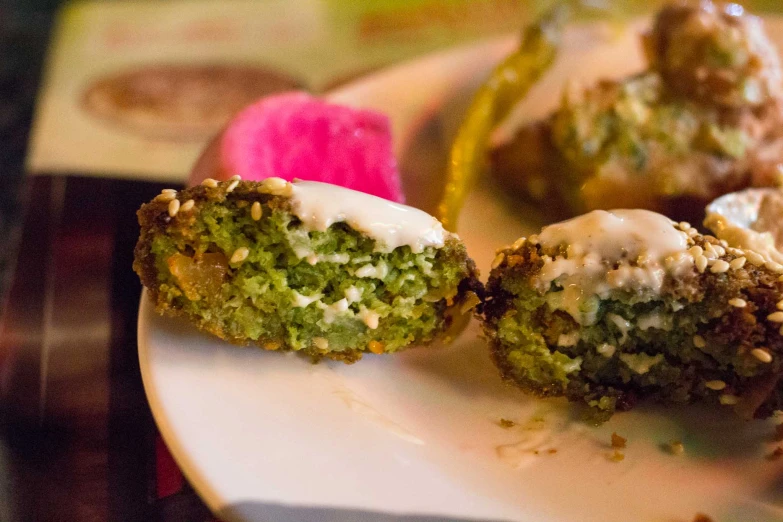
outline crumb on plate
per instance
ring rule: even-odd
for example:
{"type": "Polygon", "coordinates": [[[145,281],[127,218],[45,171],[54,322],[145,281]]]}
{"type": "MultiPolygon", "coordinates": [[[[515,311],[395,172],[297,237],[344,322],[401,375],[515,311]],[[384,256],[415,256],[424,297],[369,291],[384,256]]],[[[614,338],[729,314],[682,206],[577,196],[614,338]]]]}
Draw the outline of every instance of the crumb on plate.
{"type": "Polygon", "coordinates": [[[668,442],[665,446],[668,452],[674,455],[681,455],[685,452],[684,444],[679,440],[674,439],[668,442]]]}
{"type": "Polygon", "coordinates": [[[619,462],[623,461],[625,457],[624,453],[617,450],[613,451],[615,452],[609,454],[608,457],[610,461],[615,462],[619,462]]]}

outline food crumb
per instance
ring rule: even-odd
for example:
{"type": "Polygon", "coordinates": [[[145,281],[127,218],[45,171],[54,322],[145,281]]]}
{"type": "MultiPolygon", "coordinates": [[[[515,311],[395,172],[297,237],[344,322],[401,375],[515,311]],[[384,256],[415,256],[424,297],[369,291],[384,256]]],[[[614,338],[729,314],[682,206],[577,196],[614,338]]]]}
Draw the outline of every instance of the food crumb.
{"type": "Polygon", "coordinates": [[[701,513],[697,513],[694,518],[692,522],[714,522],[712,518],[706,515],[701,513]]]}
{"type": "Polygon", "coordinates": [[[534,417],[525,424],[524,429],[532,431],[539,430],[543,429],[545,425],[545,420],[540,417],[534,417]]]}
{"type": "Polygon", "coordinates": [[[549,454],[553,454],[557,453],[557,449],[553,448],[549,449],[548,452],[549,454]]]}
{"type": "Polygon", "coordinates": [[[667,451],[673,455],[681,455],[685,452],[684,444],[679,440],[670,440],[666,445],[667,451]]]}
{"type": "Polygon", "coordinates": [[[625,448],[626,446],[627,439],[619,435],[614,431],[611,436],[611,446],[614,448],[625,448]]]}
{"type": "Polygon", "coordinates": [[[501,427],[506,428],[510,428],[515,426],[517,424],[513,421],[508,419],[502,418],[501,418],[498,423],[501,427]]]}
{"type": "Polygon", "coordinates": [[[619,462],[623,461],[625,457],[624,453],[616,450],[614,452],[608,455],[609,460],[610,460],[614,462],[619,462]]]}
{"type": "Polygon", "coordinates": [[[777,460],[783,457],[783,447],[777,447],[772,453],[768,454],[766,458],[771,461],[777,460]]]}

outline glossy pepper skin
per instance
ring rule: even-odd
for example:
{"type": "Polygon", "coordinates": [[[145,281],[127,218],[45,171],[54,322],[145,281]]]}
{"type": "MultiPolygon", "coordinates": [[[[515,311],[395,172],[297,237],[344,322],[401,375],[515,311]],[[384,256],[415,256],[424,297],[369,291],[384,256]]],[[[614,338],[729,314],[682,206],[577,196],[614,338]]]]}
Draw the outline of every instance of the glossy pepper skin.
{"type": "Polygon", "coordinates": [[[568,16],[568,9],[562,2],[548,12],[538,21],[524,30],[519,48],[496,67],[488,79],[478,90],[464,118],[450,152],[448,176],[443,197],[438,209],[438,217],[447,229],[455,230],[458,216],[468,192],[485,169],[488,143],[491,130],[505,117],[516,102],[523,97],[534,84],[549,68],[555,59],[559,50],[564,26],[568,16]]]}

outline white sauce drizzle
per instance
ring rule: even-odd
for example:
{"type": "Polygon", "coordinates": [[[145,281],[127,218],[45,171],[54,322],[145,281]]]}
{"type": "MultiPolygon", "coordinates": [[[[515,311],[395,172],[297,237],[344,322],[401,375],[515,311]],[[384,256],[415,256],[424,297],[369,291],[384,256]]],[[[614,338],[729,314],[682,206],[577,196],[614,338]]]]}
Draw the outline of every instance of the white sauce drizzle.
{"type": "Polygon", "coordinates": [[[305,296],[301,294],[296,290],[292,290],[293,294],[293,304],[295,307],[299,307],[303,308],[308,306],[314,302],[316,302],[323,298],[323,294],[314,294],[310,296],[305,296]]]}
{"type": "Polygon", "coordinates": [[[611,313],[607,313],[605,318],[613,322],[621,334],[621,338],[618,340],[620,345],[626,344],[625,343],[628,338],[628,333],[631,328],[631,324],[630,321],[617,314],[611,313]]]}
{"type": "Polygon", "coordinates": [[[637,322],[638,329],[645,330],[652,328],[668,331],[671,331],[673,327],[673,319],[672,315],[659,311],[655,311],[638,317],[637,322]]]}
{"type": "Polygon", "coordinates": [[[581,324],[593,324],[596,315],[588,304],[593,295],[603,299],[613,290],[623,289],[648,294],[658,294],[668,273],[675,274],[692,266],[694,257],[685,254],[688,248],[688,235],[674,227],[674,223],[662,215],[646,210],[621,210],[605,211],[597,210],[567,221],[545,227],[537,239],[547,257],[537,279],[542,289],[547,290],[552,283],[562,288],[562,296],[553,301],[581,324]],[[555,257],[564,245],[566,256],[555,257]]]}
{"type": "Polygon", "coordinates": [[[389,252],[401,246],[409,246],[414,253],[420,253],[427,247],[442,248],[448,234],[437,219],[427,213],[415,208],[391,202],[381,198],[330,184],[310,181],[302,181],[291,184],[291,201],[293,212],[310,230],[325,231],[334,223],[344,222],[356,230],[374,239],[377,243],[376,251],[389,252]]]}
{"type": "Polygon", "coordinates": [[[767,189],[750,189],[725,195],[712,202],[706,209],[706,217],[704,223],[718,238],[726,240],[730,246],[753,251],[774,262],[783,264],[783,253],[779,249],[782,245],[776,245],[776,237],[783,238],[783,229],[779,220],[780,209],[783,205],[783,193],[778,189],[765,188],[767,189]]]}
{"type": "Polygon", "coordinates": [[[359,311],[358,316],[365,324],[368,328],[372,329],[376,329],[379,324],[380,315],[378,313],[363,306],[361,306],[359,311]]]}
{"type": "Polygon", "coordinates": [[[332,324],[337,317],[338,316],[350,312],[348,300],[344,298],[328,305],[319,300],[316,304],[323,312],[323,319],[326,324],[332,324]]]}
{"type": "Polygon", "coordinates": [[[351,286],[345,290],[344,294],[349,304],[351,304],[360,300],[363,293],[362,289],[355,286],[351,286]]]}
{"type": "MultiPolygon", "coordinates": [[[[350,259],[350,255],[346,253],[339,254],[335,253],[333,254],[311,254],[307,255],[306,261],[311,265],[315,265],[320,262],[323,262],[339,264],[345,264],[349,263],[350,259]]],[[[304,257],[299,255],[295,248],[295,252],[299,258],[304,257]]]]}
{"type": "Polygon", "coordinates": [[[388,275],[388,266],[382,260],[376,266],[369,264],[363,266],[356,270],[355,276],[361,278],[374,278],[382,280],[388,275]]]}

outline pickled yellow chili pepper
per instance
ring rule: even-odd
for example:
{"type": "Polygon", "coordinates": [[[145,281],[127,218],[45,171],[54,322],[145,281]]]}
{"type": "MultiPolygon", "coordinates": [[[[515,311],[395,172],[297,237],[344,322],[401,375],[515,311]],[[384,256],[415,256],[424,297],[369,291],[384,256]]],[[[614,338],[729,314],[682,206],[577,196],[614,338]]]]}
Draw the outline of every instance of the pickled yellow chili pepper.
{"type": "Polygon", "coordinates": [[[559,3],[538,21],[524,30],[519,48],[496,67],[488,79],[478,90],[459,129],[450,152],[447,181],[444,194],[438,209],[438,216],[446,229],[455,230],[458,216],[468,192],[486,168],[488,142],[492,129],[507,116],[514,104],[522,98],[532,86],[548,69],[557,55],[568,10],[564,3],[559,3]]]}

